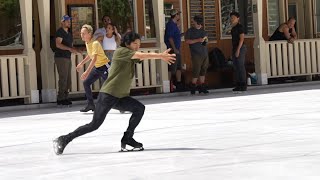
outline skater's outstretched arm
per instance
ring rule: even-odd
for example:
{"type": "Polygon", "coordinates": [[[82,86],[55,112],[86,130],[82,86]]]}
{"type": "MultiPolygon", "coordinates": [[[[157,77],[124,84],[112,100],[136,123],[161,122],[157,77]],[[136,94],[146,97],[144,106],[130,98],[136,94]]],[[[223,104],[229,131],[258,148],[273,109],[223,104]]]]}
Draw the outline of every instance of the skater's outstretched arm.
{"type": "Polygon", "coordinates": [[[140,59],[142,62],[142,60],[151,59],[161,59],[170,65],[174,63],[176,59],[175,56],[177,55],[173,54],[169,54],[169,53],[171,49],[170,48],[161,53],[148,53],[138,52],[138,51],[133,55],[131,59],[140,59]]]}

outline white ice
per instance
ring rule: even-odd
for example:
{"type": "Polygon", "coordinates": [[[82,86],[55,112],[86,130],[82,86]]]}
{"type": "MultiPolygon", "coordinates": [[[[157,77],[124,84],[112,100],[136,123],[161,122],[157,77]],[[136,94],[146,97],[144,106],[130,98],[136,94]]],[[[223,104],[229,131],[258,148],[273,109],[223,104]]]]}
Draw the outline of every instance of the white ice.
{"type": "Polygon", "coordinates": [[[64,109],[54,107],[22,111],[4,112],[0,113],[0,180],[16,179],[66,179],[73,180],[77,179],[140,180],[266,180],[320,180],[320,85],[314,84],[304,84],[290,87],[258,89],[251,89],[245,94],[235,95],[228,91],[220,91],[214,92],[207,96],[189,96],[167,97],[155,99],[141,99],[146,105],[146,112],[136,131],[134,138],[144,144],[145,151],[137,152],[119,153],[120,147],[120,140],[128,124],[130,113],[122,114],[114,110],[110,111],[102,125],[98,130],[73,140],[66,148],[63,155],[59,156],[55,155],[52,148],[52,140],[60,135],[69,133],[78,127],[91,121],[92,113],[78,113],[80,106],[64,109]]]}

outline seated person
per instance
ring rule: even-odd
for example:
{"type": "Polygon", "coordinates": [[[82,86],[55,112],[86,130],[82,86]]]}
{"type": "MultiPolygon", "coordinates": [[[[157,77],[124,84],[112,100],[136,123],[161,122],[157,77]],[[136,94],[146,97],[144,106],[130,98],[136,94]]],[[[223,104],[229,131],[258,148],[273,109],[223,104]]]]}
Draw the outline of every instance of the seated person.
{"type": "Polygon", "coordinates": [[[291,17],[287,22],[280,25],[270,38],[269,41],[283,40],[287,40],[289,43],[293,43],[297,38],[297,33],[296,35],[295,27],[294,27],[296,22],[295,18],[291,17]]]}

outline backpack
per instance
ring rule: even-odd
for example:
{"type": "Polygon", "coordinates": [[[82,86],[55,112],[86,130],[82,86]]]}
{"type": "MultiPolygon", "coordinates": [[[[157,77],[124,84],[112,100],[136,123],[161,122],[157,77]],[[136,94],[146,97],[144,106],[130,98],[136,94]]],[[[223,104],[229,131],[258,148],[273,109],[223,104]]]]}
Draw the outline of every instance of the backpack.
{"type": "Polygon", "coordinates": [[[209,69],[214,70],[221,69],[219,68],[224,68],[227,64],[226,59],[222,51],[218,48],[214,48],[209,54],[209,65],[210,63],[209,69]]]}

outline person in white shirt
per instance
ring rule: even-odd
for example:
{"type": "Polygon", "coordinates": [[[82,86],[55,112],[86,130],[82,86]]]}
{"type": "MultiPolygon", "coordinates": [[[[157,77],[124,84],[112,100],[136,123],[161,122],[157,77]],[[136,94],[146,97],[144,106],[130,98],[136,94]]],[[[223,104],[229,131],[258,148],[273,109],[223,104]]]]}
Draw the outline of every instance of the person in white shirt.
{"type": "MultiPolygon", "coordinates": [[[[106,29],[109,23],[110,25],[112,22],[110,17],[106,15],[105,15],[102,17],[103,27],[99,28],[95,31],[93,37],[94,35],[94,39],[96,39],[102,36],[105,36],[107,32],[106,29]]],[[[115,25],[114,28],[115,33],[120,37],[121,40],[121,35],[119,34],[117,29],[115,25]]],[[[102,41],[104,39],[101,39],[101,43],[102,41]]]]}
{"type": "Polygon", "coordinates": [[[110,60],[112,60],[113,54],[116,49],[119,45],[120,43],[121,37],[115,30],[115,26],[111,23],[107,25],[106,30],[106,35],[102,36],[104,37],[100,37],[97,39],[102,39],[102,45],[105,52],[105,53],[110,60]]]}
{"type": "Polygon", "coordinates": [[[106,28],[109,23],[111,23],[111,18],[109,16],[105,15],[102,17],[102,19],[103,27],[99,28],[95,31],[93,37],[94,35],[94,39],[96,39],[100,36],[104,36],[106,33],[106,28]]]}

